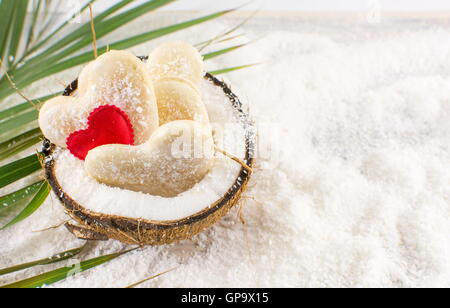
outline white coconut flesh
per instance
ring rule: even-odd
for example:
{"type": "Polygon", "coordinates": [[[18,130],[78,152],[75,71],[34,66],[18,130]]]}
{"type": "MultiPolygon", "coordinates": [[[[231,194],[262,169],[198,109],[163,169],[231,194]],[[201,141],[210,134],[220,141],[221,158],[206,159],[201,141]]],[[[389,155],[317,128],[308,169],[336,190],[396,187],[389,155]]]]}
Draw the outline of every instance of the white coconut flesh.
{"type": "MultiPolygon", "coordinates": [[[[191,189],[171,198],[166,198],[109,186],[98,182],[87,174],[84,167],[84,162],[74,157],[67,149],[57,149],[54,154],[55,162],[55,171],[56,177],[64,192],[84,208],[93,212],[124,217],[157,221],[168,221],[179,220],[193,215],[210,207],[223,198],[238,179],[242,166],[233,160],[219,153],[210,172],[198,183],[191,189]]],[[[201,89],[203,100],[206,106],[213,130],[216,147],[244,161],[246,153],[245,123],[238,111],[234,108],[222,88],[215,85],[210,81],[204,80],[201,84],[201,89]]]]}

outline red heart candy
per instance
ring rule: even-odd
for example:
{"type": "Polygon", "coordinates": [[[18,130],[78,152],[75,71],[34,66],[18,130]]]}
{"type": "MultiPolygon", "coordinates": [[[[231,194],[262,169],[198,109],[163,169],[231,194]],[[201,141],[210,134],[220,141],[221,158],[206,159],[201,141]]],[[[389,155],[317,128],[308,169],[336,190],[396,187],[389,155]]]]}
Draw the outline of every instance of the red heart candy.
{"type": "Polygon", "coordinates": [[[116,106],[110,105],[105,105],[97,108],[89,115],[88,122],[88,129],[77,131],[71,134],[67,139],[67,146],[70,152],[76,157],[84,161],[90,150],[103,145],[112,144],[134,145],[134,131],[130,120],[126,113],[116,106]]]}

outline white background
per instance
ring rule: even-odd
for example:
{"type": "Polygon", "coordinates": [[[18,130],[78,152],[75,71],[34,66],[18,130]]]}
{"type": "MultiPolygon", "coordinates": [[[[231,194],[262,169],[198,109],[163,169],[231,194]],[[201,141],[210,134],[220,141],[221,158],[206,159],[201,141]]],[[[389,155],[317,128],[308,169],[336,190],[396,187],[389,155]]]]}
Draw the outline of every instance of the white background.
{"type": "MultiPolygon", "coordinates": [[[[378,7],[383,11],[433,11],[450,10],[450,0],[253,0],[247,7],[250,9],[258,8],[262,10],[278,10],[301,11],[365,11],[378,7]]],[[[165,8],[165,10],[199,10],[222,9],[238,6],[250,2],[247,0],[179,0],[165,8]]],[[[112,1],[99,1],[96,5],[98,10],[104,6],[108,6],[112,1]]],[[[136,3],[142,2],[141,0],[137,0],[136,3]]]]}

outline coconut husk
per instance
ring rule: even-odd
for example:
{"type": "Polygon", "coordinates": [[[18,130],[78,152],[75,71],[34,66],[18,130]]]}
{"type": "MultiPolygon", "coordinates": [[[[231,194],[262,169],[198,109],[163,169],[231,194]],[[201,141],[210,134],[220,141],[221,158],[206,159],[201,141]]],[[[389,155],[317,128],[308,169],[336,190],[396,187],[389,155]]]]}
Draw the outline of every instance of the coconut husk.
{"type": "MultiPolygon", "coordinates": [[[[235,182],[224,196],[209,207],[198,213],[180,220],[166,221],[155,221],[110,215],[95,212],[88,210],[68,195],[61,186],[56,176],[55,167],[56,163],[52,154],[57,147],[48,140],[44,140],[43,151],[46,157],[45,162],[45,171],[46,177],[51,186],[53,191],[71,217],[81,225],[79,227],[71,225],[67,229],[80,238],[98,240],[113,239],[129,244],[142,245],[161,245],[191,238],[217,222],[224,216],[238,203],[246,189],[252,174],[251,169],[254,163],[255,135],[253,127],[239,99],[226,84],[208,73],[205,78],[224,91],[230,102],[243,119],[247,121],[245,138],[246,142],[246,158],[241,162],[243,166],[235,182]]],[[[66,88],[64,95],[69,96],[77,90],[77,79],[66,88]]]]}

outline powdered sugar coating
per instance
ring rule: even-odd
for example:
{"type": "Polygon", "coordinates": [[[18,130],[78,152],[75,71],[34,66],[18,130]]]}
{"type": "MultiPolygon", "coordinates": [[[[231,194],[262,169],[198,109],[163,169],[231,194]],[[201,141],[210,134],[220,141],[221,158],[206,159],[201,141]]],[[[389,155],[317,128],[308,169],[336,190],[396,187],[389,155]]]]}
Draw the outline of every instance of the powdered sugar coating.
{"type": "Polygon", "coordinates": [[[174,121],[181,120],[192,120],[209,126],[209,118],[204,103],[203,105],[201,94],[199,93],[199,89],[186,80],[179,78],[163,78],[155,82],[155,92],[157,99],[159,116],[161,125],[174,121]]]}
{"type": "Polygon", "coordinates": [[[214,144],[210,124],[206,125],[190,120],[178,120],[163,125],[150,137],[149,141],[139,146],[112,144],[105,145],[91,150],[86,157],[85,166],[87,173],[98,181],[111,186],[163,197],[174,197],[187,190],[203,179],[214,163],[214,144]]]}
{"type": "Polygon", "coordinates": [[[171,77],[179,77],[190,81],[196,85],[200,84],[203,76],[204,68],[203,60],[197,49],[190,45],[190,44],[178,41],[179,42],[169,42],[161,45],[154,50],[150,55],[148,60],[148,64],[151,74],[155,79],[171,77]]]}
{"type": "Polygon", "coordinates": [[[114,105],[126,112],[132,123],[134,131],[136,144],[143,144],[158,127],[159,120],[153,84],[145,65],[131,53],[122,51],[110,51],[85,67],[80,75],[78,91],[74,97],[58,97],[46,102],[40,112],[39,123],[45,137],[60,147],[66,147],[67,138],[72,132],[87,128],[88,115],[96,108],[103,105],[114,105]]]}

